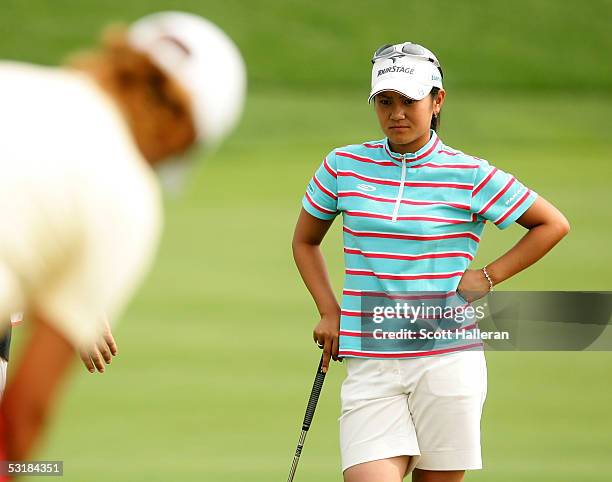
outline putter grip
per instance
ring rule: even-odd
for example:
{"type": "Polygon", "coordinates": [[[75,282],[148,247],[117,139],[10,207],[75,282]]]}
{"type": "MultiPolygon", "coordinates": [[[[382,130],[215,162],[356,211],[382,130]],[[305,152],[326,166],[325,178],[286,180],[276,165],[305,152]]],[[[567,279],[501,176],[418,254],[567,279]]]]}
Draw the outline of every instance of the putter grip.
{"type": "Polygon", "coordinates": [[[306,410],[302,428],[304,431],[308,431],[312,421],[315,412],[319,397],[325,378],[325,374],[322,370],[322,364],[323,358],[321,357],[315,378],[306,410]]]}

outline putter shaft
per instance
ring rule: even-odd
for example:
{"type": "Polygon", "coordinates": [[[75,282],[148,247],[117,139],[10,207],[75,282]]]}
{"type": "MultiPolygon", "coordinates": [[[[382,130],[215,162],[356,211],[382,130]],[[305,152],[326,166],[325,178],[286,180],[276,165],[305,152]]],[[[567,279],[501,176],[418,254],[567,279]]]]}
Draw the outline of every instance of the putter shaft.
{"type": "Polygon", "coordinates": [[[299,460],[304,444],[306,436],[311,424],[316,408],[318,400],[323,384],[325,378],[325,374],[322,370],[323,355],[321,357],[306,410],[301,432],[292,464],[289,473],[288,482],[292,482],[296,471],[299,460]]]}

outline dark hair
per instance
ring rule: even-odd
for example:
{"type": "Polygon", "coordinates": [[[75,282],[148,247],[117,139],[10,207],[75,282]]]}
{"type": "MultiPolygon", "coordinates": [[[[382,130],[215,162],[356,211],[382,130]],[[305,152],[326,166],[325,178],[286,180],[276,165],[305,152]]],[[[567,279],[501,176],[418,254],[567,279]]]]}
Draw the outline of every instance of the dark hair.
{"type": "MultiPolygon", "coordinates": [[[[440,122],[441,112],[437,115],[433,114],[432,117],[431,121],[430,128],[437,132],[438,128],[439,130],[440,122]]],[[[435,87],[433,87],[430,93],[432,99],[435,99],[438,94],[440,90],[439,88],[435,87]]]]}

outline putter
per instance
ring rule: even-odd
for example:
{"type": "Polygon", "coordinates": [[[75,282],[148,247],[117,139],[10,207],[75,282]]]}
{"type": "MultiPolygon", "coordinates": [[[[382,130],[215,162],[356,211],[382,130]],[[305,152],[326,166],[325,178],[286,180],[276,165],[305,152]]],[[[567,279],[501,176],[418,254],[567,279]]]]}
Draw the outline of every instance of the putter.
{"type": "Polygon", "coordinates": [[[301,432],[294,457],[289,474],[288,482],[292,482],[296,471],[299,460],[304,444],[306,436],[311,424],[316,408],[319,397],[325,378],[325,374],[322,370],[322,366],[323,356],[321,356],[317,371],[306,410],[301,432]]]}

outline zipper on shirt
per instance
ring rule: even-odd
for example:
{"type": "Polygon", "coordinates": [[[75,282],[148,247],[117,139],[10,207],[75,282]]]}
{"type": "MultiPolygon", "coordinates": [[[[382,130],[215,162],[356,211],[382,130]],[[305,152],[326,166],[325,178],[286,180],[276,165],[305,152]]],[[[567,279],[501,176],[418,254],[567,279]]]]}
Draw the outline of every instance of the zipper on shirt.
{"type": "Polygon", "coordinates": [[[406,160],[405,155],[402,155],[402,169],[400,186],[394,209],[392,218],[392,222],[396,222],[397,220],[399,210],[403,196],[404,186],[406,178],[406,160]]]}

